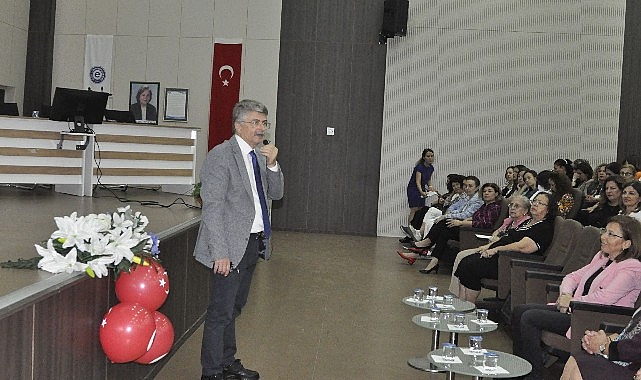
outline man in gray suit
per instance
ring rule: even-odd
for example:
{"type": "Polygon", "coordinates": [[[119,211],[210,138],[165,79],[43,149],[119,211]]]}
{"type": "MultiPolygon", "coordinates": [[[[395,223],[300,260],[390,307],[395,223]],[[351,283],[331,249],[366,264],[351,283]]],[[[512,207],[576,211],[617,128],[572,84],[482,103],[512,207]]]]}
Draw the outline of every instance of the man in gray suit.
{"type": "Polygon", "coordinates": [[[260,378],[258,372],[244,368],[239,359],[235,359],[236,350],[235,321],[247,299],[252,277],[259,255],[269,259],[270,253],[269,237],[270,233],[269,217],[266,206],[266,199],[281,199],[284,191],[284,177],[276,160],[278,149],[272,144],[263,145],[264,135],[270,124],[267,120],[268,110],[263,104],[252,100],[242,100],[234,106],[232,117],[234,136],[213,148],[208,154],[201,170],[200,177],[202,183],[201,194],[203,202],[202,219],[194,253],[196,260],[212,269],[211,296],[205,321],[201,353],[202,380],[235,379],[251,380],[260,378]]]}

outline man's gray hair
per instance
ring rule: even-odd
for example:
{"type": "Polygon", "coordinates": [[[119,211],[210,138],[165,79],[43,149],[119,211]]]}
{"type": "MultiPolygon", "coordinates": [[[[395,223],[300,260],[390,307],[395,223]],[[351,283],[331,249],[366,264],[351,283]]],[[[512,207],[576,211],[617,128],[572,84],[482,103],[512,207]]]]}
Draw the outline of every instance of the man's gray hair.
{"type": "Polygon", "coordinates": [[[235,134],[235,123],[240,120],[240,121],[244,120],[246,116],[249,112],[253,111],[264,114],[266,116],[268,115],[268,111],[267,107],[263,104],[259,102],[254,100],[244,99],[235,104],[232,113],[232,129],[235,134]]]}

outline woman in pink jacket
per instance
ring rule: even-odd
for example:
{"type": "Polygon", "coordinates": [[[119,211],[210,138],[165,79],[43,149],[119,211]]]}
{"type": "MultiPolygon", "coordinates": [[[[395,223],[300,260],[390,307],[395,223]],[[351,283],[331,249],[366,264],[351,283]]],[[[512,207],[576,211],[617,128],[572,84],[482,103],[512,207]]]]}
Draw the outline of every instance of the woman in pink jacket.
{"type": "Polygon", "coordinates": [[[571,317],[568,313],[568,307],[571,300],[601,304],[633,307],[641,291],[641,223],[632,217],[620,215],[611,218],[601,234],[601,249],[587,265],[565,276],[560,287],[560,295],[555,305],[545,305],[531,304],[515,306],[512,316],[513,342],[513,353],[529,361],[532,365],[532,372],[524,379],[543,379],[543,365],[541,343],[541,334],[543,330],[569,336],[571,317]]]}

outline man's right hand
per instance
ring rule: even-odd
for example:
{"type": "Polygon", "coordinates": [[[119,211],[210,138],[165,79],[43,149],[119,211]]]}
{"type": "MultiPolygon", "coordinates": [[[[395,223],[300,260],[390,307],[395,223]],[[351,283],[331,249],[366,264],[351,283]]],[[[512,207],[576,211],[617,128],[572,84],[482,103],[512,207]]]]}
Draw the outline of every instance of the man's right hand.
{"type": "Polygon", "coordinates": [[[213,269],[215,274],[223,274],[221,275],[226,276],[230,273],[231,269],[231,262],[229,258],[225,258],[223,259],[215,260],[213,269]]]}

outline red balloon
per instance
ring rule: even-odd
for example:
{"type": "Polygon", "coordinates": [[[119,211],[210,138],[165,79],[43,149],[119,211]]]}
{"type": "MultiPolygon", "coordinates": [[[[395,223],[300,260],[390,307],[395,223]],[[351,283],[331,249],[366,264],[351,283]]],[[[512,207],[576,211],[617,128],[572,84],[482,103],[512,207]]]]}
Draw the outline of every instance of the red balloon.
{"type": "Polygon", "coordinates": [[[114,363],[123,363],[135,360],[147,352],[152,345],[154,339],[156,327],[153,314],[141,305],[133,303],[121,303],[112,307],[104,316],[101,324],[100,333],[100,340],[103,350],[108,358],[114,363]]]}
{"type": "Polygon", "coordinates": [[[152,260],[151,265],[138,265],[129,272],[125,272],[121,273],[115,283],[115,289],[117,298],[122,302],[139,303],[151,311],[157,310],[165,301],[169,292],[169,282],[167,273],[161,265],[152,260]]]}
{"type": "Polygon", "coordinates": [[[162,358],[169,353],[174,341],[174,330],[171,321],[163,314],[155,310],[154,315],[156,330],[155,338],[150,349],[141,357],[135,360],[136,363],[145,364],[149,364],[154,363],[162,358]]]}

